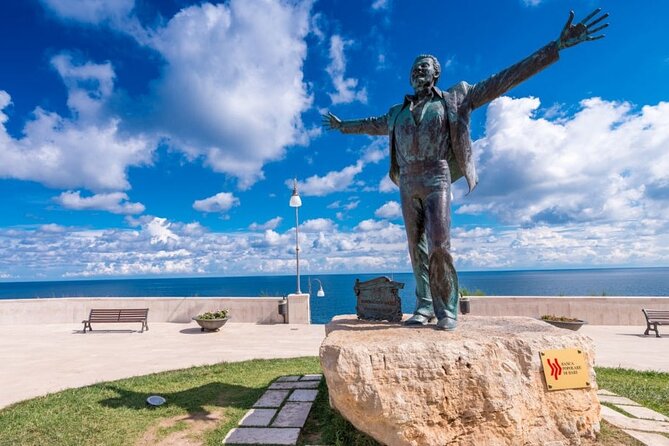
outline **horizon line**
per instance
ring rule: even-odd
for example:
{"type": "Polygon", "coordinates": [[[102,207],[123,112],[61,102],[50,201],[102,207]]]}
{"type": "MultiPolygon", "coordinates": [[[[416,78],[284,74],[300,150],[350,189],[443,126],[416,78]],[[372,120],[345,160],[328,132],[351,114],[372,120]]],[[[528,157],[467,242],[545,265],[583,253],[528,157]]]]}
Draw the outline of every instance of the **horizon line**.
{"type": "MultiPolygon", "coordinates": [[[[0,285],[11,283],[35,283],[58,282],[106,281],[141,280],[198,279],[246,278],[257,277],[295,277],[294,273],[290,274],[251,274],[229,275],[185,275],[113,276],[70,278],[38,279],[31,280],[21,279],[12,280],[11,278],[0,280],[0,285]]],[[[648,269],[662,269],[669,268],[669,266],[596,266],[598,267],[547,268],[509,269],[461,270],[457,273],[504,273],[577,271],[648,269]]],[[[386,272],[372,271],[370,272],[313,273],[301,274],[302,277],[323,276],[364,275],[386,275],[391,276],[397,274],[414,274],[410,271],[398,271],[386,272]]]]}

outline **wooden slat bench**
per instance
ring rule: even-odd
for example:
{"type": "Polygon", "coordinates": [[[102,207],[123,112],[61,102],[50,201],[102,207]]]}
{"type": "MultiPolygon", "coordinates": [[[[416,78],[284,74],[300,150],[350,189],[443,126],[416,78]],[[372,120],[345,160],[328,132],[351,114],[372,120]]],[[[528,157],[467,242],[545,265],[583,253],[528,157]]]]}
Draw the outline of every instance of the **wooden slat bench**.
{"type": "Polygon", "coordinates": [[[84,323],[84,334],[88,328],[91,332],[92,330],[91,323],[121,323],[142,322],[142,327],[141,332],[148,329],[147,319],[148,315],[148,308],[143,309],[91,309],[88,320],[81,321],[84,323]]]}
{"type": "Polygon", "coordinates": [[[651,330],[656,332],[656,337],[660,337],[657,326],[660,325],[669,325],[669,310],[663,310],[641,309],[645,316],[647,325],[647,329],[645,330],[644,335],[648,335],[651,330]]]}

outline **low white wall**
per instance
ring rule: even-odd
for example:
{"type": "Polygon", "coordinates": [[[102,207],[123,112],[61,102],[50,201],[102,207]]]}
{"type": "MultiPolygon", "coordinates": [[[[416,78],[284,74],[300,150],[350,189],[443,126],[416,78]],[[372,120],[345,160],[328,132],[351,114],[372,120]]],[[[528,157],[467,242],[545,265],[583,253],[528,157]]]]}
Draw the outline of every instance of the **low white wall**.
{"type": "Polygon", "coordinates": [[[643,296],[635,297],[621,296],[623,297],[561,296],[487,296],[483,297],[471,297],[471,314],[487,316],[519,316],[538,317],[547,314],[577,318],[584,320],[593,325],[635,325],[646,326],[645,319],[641,309],[669,310],[669,297],[647,297],[643,296]]]}
{"type": "MultiPolygon", "coordinates": [[[[266,324],[275,323],[284,323],[284,317],[279,314],[278,305],[282,298],[230,298],[226,297],[196,298],[192,297],[174,298],[155,298],[151,297],[137,298],[80,297],[76,298],[52,298],[0,300],[0,325],[15,325],[41,323],[78,323],[87,318],[92,308],[149,308],[148,322],[189,322],[193,316],[208,311],[214,311],[220,309],[230,309],[231,322],[245,322],[266,324]]],[[[294,306],[304,305],[302,302],[295,302],[294,306]]]]}
{"type": "MultiPolygon", "coordinates": [[[[149,308],[149,322],[189,322],[192,317],[203,312],[226,308],[231,310],[231,322],[270,323],[284,323],[284,317],[278,313],[278,305],[282,298],[225,298],[221,297],[201,298],[190,297],[178,298],[53,298],[0,300],[0,325],[17,325],[39,323],[78,323],[87,318],[91,308],[149,308]]],[[[471,297],[471,314],[487,316],[519,316],[538,317],[547,314],[583,319],[594,325],[633,325],[646,326],[641,308],[669,310],[669,297],[618,297],[508,296],[487,296],[483,297],[471,297]]],[[[287,309],[288,315],[293,315],[291,323],[309,323],[309,298],[296,297],[287,301],[293,308],[287,309]]]]}

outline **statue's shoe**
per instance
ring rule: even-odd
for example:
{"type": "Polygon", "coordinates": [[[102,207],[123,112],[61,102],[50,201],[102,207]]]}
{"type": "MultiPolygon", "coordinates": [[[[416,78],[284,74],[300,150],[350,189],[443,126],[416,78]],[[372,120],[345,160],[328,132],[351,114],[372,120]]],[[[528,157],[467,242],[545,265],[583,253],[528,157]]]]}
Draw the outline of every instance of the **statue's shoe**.
{"type": "Polygon", "coordinates": [[[449,331],[452,331],[456,329],[457,325],[457,320],[448,317],[444,317],[438,321],[436,325],[438,329],[449,331]]]}
{"type": "Polygon", "coordinates": [[[421,325],[425,325],[431,321],[432,320],[434,320],[434,316],[425,316],[419,313],[415,314],[404,322],[404,325],[411,326],[421,325]]]}

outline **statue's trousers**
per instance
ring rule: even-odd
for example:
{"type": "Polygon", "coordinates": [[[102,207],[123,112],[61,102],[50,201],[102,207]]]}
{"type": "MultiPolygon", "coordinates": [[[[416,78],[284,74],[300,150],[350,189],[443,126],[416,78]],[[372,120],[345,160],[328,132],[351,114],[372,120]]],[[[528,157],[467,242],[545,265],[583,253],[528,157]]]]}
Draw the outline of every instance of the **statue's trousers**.
{"type": "Polygon", "coordinates": [[[416,291],[417,305],[415,313],[430,317],[434,315],[440,320],[446,317],[456,320],[459,294],[457,276],[450,253],[450,189],[451,185],[448,165],[446,161],[424,163],[416,163],[400,168],[400,192],[403,216],[408,240],[409,253],[416,282],[416,291]]]}

